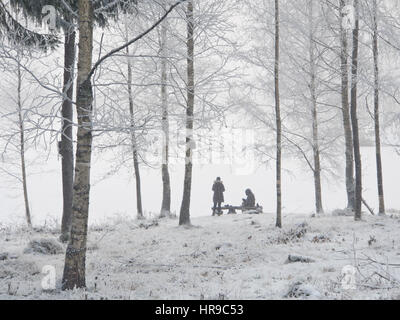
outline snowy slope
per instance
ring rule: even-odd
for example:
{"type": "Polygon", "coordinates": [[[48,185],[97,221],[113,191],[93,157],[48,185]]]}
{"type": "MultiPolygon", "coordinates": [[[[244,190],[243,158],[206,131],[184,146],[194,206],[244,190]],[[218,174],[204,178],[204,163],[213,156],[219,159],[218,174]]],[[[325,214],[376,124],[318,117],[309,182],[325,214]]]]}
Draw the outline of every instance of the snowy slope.
{"type": "Polygon", "coordinates": [[[378,217],[365,215],[363,222],[354,222],[352,217],[340,217],[329,215],[315,218],[297,215],[285,215],[283,231],[274,228],[274,217],[268,214],[258,216],[242,215],[196,218],[192,221],[194,228],[179,228],[176,220],[164,220],[155,225],[150,221],[141,223],[121,217],[100,225],[91,227],[89,236],[87,264],[87,281],[88,289],[65,292],[59,290],[62,273],[64,254],[49,255],[24,252],[30,240],[43,238],[56,239],[56,230],[44,227],[41,231],[29,232],[21,228],[0,226],[0,299],[283,299],[293,284],[300,283],[295,292],[300,293],[298,297],[286,297],[293,299],[400,299],[400,274],[397,267],[400,263],[400,216],[378,217]],[[41,272],[44,265],[55,265],[57,277],[57,288],[51,292],[42,290],[41,283],[44,276],[41,272]],[[345,290],[342,286],[342,269],[349,265],[358,266],[356,290],[345,290]],[[309,263],[285,263],[289,255],[306,257],[316,261],[309,263]],[[367,257],[384,264],[372,263],[367,257]],[[385,266],[386,262],[395,266],[385,266]]]}

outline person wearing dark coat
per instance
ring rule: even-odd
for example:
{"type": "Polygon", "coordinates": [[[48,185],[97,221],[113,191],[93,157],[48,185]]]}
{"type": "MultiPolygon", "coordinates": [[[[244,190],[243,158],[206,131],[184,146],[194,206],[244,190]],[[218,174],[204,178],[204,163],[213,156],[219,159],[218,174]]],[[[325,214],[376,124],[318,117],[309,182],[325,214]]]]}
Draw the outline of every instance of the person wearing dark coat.
{"type": "Polygon", "coordinates": [[[253,193],[250,189],[247,189],[245,192],[246,196],[247,194],[247,199],[243,199],[243,207],[248,208],[254,208],[255,206],[255,197],[253,193]]]}
{"type": "Polygon", "coordinates": [[[212,187],[212,191],[214,192],[213,199],[214,206],[213,207],[213,217],[216,213],[217,208],[218,210],[218,214],[221,214],[221,205],[224,201],[224,196],[225,188],[223,182],[222,182],[220,177],[218,177],[214,183],[212,187]]]}

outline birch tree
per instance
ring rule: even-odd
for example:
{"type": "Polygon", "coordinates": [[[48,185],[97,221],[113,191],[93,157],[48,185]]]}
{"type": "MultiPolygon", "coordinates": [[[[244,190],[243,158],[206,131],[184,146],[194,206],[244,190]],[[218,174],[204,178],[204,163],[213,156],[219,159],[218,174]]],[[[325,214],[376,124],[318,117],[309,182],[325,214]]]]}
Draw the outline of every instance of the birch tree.
{"type": "Polygon", "coordinates": [[[4,116],[14,125],[9,126],[8,132],[1,133],[0,136],[5,142],[5,149],[3,150],[2,159],[6,158],[11,152],[15,151],[18,155],[20,172],[14,174],[10,171],[3,169],[1,171],[18,179],[21,185],[24,202],[25,216],[28,227],[32,229],[32,222],[28,188],[27,162],[26,157],[28,134],[26,130],[26,119],[28,118],[29,108],[27,104],[28,97],[25,96],[26,92],[23,87],[26,81],[22,64],[26,63],[28,59],[23,59],[24,51],[24,47],[20,45],[12,48],[3,48],[0,52],[0,57],[7,66],[7,73],[3,74],[4,78],[10,82],[14,87],[12,91],[6,95],[5,101],[9,101],[13,106],[12,108],[3,108],[7,111],[4,116]]]}
{"type": "Polygon", "coordinates": [[[282,170],[281,166],[282,158],[282,124],[280,107],[279,74],[280,53],[279,49],[280,37],[279,2],[279,0],[275,0],[275,45],[274,43],[275,51],[275,65],[274,69],[275,87],[275,105],[276,127],[276,194],[277,198],[276,227],[282,228],[282,170]]]}
{"type": "Polygon", "coordinates": [[[75,169],[74,191],[73,198],[73,215],[70,238],[66,253],[62,285],[63,290],[86,287],[85,269],[89,203],[92,136],[91,127],[91,118],[93,99],[92,85],[90,75],[92,68],[93,36],[93,10],[92,1],[88,0],[78,0],[79,24],[79,45],[78,68],[77,91],[77,99],[76,104],[78,120],[77,147],[75,169]]]}
{"type": "Polygon", "coordinates": [[[346,181],[347,201],[347,208],[350,210],[354,210],[354,166],[353,145],[353,141],[350,117],[349,94],[349,80],[348,47],[348,36],[347,27],[345,26],[345,22],[348,17],[349,13],[345,11],[347,7],[345,0],[339,0],[339,5],[341,17],[340,22],[340,35],[341,51],[340,55],[341,65],[341,87],[343,124],[345,141],[345,147],[346,171],[345,177],[346,181]]]}
{"type": "Polygon", "coordinates": [[[167,53],[166,49],[168,38],[168,31],[165,20],[161,26],[160,46],[161,64],[161,95],[162,117],[163,144],[162,145],[162,172],[163,192],[161,210],[160,217],[166,217],[171,215],[171,187],[169,169],[169,151],[170,133],[168,99],[168,88],[167,83],[168,79],[167,66],[168,61],[166,55],[167,53]]]}
{"type": "Polygon", "coordinates": [[[130,119],[131,133],[131,141],[133,157],[133,162],[135,175],[136,187],[137,216],[138,219],[144,219],[143,212],[142,204],[141,185],[141,181],[139,164],[138,153],[138,148],[135,130],[135,122],[134,105],[133,100],[134,98],[132,92],[132,70],[131,63],[129,57],[129,48],[127,48],[128,64],[127,62],[128,68],[128,84],[129,106],[130,119]]]}
{"type": "Polygon", "coordinates": [[[190,205],[192,182],[193,156],[193,145],[194,147],[193,133],[195,93],[194,80],[195,75],[194,72],[194,29],[195,25],[194,20],[194,8],[192,0],[188,0],[186,13],[187,25],[187,89],[186,124],[186,143],[185,166],[183,197],[180,212],[179,225],[190,225],[190,205]]]}
{"type": "Polygon", "coordinates": [[[355,168],[355,185],[354,212],[356,221],[361,219],[362,195],[362,170],[361,155],[359,133],[358,116],[357,112],[358,94],[358,68],[359,46],[359,5],[358,0],[354,0],[355,18],[355,24],[353,32],[352,66],[351,70],[352,74],[351,83],[351,115],[353,139],[355,168]]]}
{"type": "MultiPolygon", "coordinates": [[[[20,159],[21,174],[19,179],[22,185],[25,208],[25,215],[28,227],[32,228],[31,212],[28,191],[26,153],[26,134],[25,125],[27,109],[24,105],[23,90],[23,84],[24,78],[22,62],[25,60],[26,64],[28,59],[23,59],[25,54],[29,56],[29,51],[36,50],[45,51],[55,49],[58,43],[57,36],[37,33],[30,30],[21,25],[18,21],[18,17],[16,18],[9,12],[4,3],[0,3],[0,39],[8,41],[8,45],[3,40],[0,56],[7,65],[3,67],[6,71],[16,75],[16,98],[10,98],[15,102],[16,106],[17,121],[19,140],[17,146],[20,159]]],[[[6,145],[10,144],[14,134],[5,134],[8,136],[6,145]]],[[[9,115],[13,116],[13,112],[9,115]]],[[[10,174],[15,177],[18,176],[10,174]]]]}
{"type": "Polygon", "coordinates": [[[318,112],[316,86],[316,63],[315,65],[316,58],[315,54],[314,21],[314,0],[309,0],[308,6],[309,10],[309,29],[310,27],[309,36],[309,50],[310,72],[310,91],[312,110],[311,108],[312,118],[312,126],[313,154],[314,164],[313,168],[314,180],[315,197],[316,213],[320,214],[324,212],[322,202],[321,170],[320,149],[319,135],[318,112]]]}
{"type": "Polygon", "coordinates": [[[21,169],[22,183],[24,196],[25,210],[26,218],[28,226],[32,229],[32,225],[31,216],[29,202],[27,180],[26,168],[25,153],[25,139],[24,122],[22,100],[21,95],[22,87],[21,60],[20,56],[21,52],[18,52],[18,56],[17,77],[18,81],[17,90],[17,99],[18,115],[18,119],[20,135],[20,151],[21,169]]]}
{"type": "Polygon", "coordinates": [[[379,62],[379,53],[378,40],[379,36],[378,27],[378,7],[377,0],[373,0],[373,48],[374,82],[374,121],[375,141],[376,157],[377,179],[378,194],[379,204],[379,214],[384,216],[385,212],[384,192],[383,183],[383,176],[382,161],[381,148],[380,125],[380,99],[379,62]]]}
{"type": "MultiPolygon", "coordinates": [[[[48,6],[52,6],[56,9],[55,26],[55,30],[49,30],[53,33],[62,29],[64,36],[64,65],[61,115],[61,139],[58,148],[61,157],[62,165],[63,208],[60,239],[65,242],[68,240],[71,224],[73,192],[74,158],[73,151],[73,128],[74,124],[73,117],[73,111],[74,89],[75,77],[74,73],[75,69],[76,55],[75,51],[76,41],[76,23],[78,4],[78,0],[38,0],[33,2],[28,0],[10,0],[10,4],[19,11],[37,23],[42,24],[46,18],[42,11],[48,6]]],[[[94,3],[94,18],[98,25],[102,27],[106,25],[108,17],[116,12],[119,4],[126,1],[102,0],[94,3]]]]}
{"type": "MultiPolygon", "coordinates": [[[[133,162],[134,171],[135,175],[136,189],[136,196],[137,218],[142,219],[144,218],[143,211],[142,200],[141,181],[139,160],[138,153],[138,144],[135,129],[136,126],[135,123],[134,98],[132,88],[132,80],[133,76],[132,65],[129,47],[126,48],[127,70],[127,85],[129,106],[130,130],[131,145],[133,162]]],[[[125,42],[129,42],[129,26],[127,21],[125,21],[125,42]]],[[[127,19],[134,17],[133,15],[128,13],[133,12],[132,7],[129,3],[127,8],[128,14],[124,16],[127,19]]]]}
{"type": "MultiPolygon", "coordinates": [[[[51,5],[58,9],[58,15],[55,27],[64,31],[64,63],[63,86],[62,104],[61,113],[62,120],[61,139],[58,148],[61,157],[62,165],[63,208],[60,239],[63,241],[68,241],[72,211],[73,183],[73,173],[74,165],[72,127],[73,129],[73,111],[72,109],[74,76],[75,60],[75,42],[76,35],[74,22],[75,20],[77,5],[77,1],[67,1],[63,3],[57,0],[46,1],[40,0],[35,2],[23,0],[10,0],[12,6],[21,11],[27,16],[41,25],[45,16],[42,11],[46,6],[51,5]]],[[[50,30],[53,32],[57,30],[50,30]]]]}

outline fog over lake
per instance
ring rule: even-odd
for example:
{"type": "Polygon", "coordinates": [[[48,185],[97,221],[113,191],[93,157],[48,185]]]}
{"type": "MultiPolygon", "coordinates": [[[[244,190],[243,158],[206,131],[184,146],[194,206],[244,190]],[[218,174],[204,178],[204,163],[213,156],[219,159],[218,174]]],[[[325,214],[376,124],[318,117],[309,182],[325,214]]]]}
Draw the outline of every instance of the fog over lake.
{"type": "MultiPolygon", "coordinates": [[[[212,199],[211,186],[217,176],[221,177],[226,188],[225,197],[225,204],[240,205],[246,188],[251,188],[256,196],[256,201],[264,207],[264,211],[271,214],[275,211],[275,179],[273,166],[255,168],[255,173],[248,175],[237,175],[237,169],[228,165],[195,165],[192,192],[191,215],[195,217],[211,215],[212,199]]],[[[103,179],[109,164],[95,159],[93,169],[89,223],[97,223],[117,215],[136,217],[136,202],[133,173],[123,168],[113,176],[103,179]]],[[[62,190],[59,175],[60,162],[53,157],[43,165],[44,173],[30,176],[28,182],[34,224],[53,223],[61,220],[62,208],[62,190]]],[[[315,209],[313,187],[313,178],[310,171],[301,166],[300,160],[284,159],[283,199],[285,199],[283,211],[286,215],[312,213],[315,209]]],[[[400,158],[393,148],[385,147],[383,153],[385,197],[388,209],[400,209],[400,199],[396,185],[400,180],[400,171],[396,169],[400,158]]],[[[143,193],[143,207],[148,215],[156,215],[160,211],[162,192],[162,185],[160,171],[143,167],[142,175],[143,193]]],[[[0,188],[0,223],[16,222],[25,224],[23,198],[17,196],[18,189],[9,190],[0,188]]],[[[377,210],[376,185],[375,150],[372,146],[362,148],[364,197],[371,207],[377,210]]],[[[324,176],[322,188],[324,208],[327,212],[340,208],[344,208],[346,204],[344,181],[337,180],[324,176]]],[[[172,203],[172,211],[178,214],[182,197],[183,183],[183,165],[177,164],[171,167],[172,203]]],[[[34,171],[41,167],[37,164],[34,171]]],[[[13,187],[18,187],[16,182],[13,187]]]]}

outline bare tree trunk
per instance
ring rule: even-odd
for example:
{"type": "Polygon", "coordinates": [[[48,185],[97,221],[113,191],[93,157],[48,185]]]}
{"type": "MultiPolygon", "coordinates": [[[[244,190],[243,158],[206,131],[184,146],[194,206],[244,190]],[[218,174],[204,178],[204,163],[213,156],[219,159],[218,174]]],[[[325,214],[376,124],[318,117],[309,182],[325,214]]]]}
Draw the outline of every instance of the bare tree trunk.
{"type": "Polygon", "coordinates": [[[282,128],[281,119],[280,102],[279,79],[279,74],[280,54],[279,47],[280,37],[279,14],[279,0],[275,0],[275,65],[274,69],[275,87],[275,102],[276,124],[276,130],[277,134],[276,139],[276,184],[277,208],[276,227],[282,228],[282,215],[281,182],[282,175],[281,170],[282,148],[282,128]]]}
{"type": "MultiPolygon", "coordinates": [[[[347,206],[348,209],[353,210],[354,208],[355,189],[354,186],[354,175],[353,152],[353,146],[351,124],[350,118],[349,97],[349,90],[348,67],[348,48],[347,33],[343,26],[342,21],[340,21],[341,51],[341,63],[342,85],[342,107],[343,119],[345,142],[346,173],[346,187],[348,203],[347,206]]],[[[345,6],[345,0],[340,0],[340,9],[342,13],[345,6]]]]}
{"type": "Polygon", "coordinates": [[[73,289],[75,287],[80,288],[86,286],[85,271],[88,220],[90,187],[90,176],[92,145],[92,126],[91,119],[92,113],[93,95],[91,79],[89,77],[92,65],[93,37],[93,8],[91,0],[78,0],[79,24],[79,45],[78,68],[77,95],[77,107],[78,123],[77,144],[74,186],[72,220],[70,238],[66,253],[62,285],[63,290],[73,289]]]}
{"type": "Polygon", "coordinates": [[[191,194],[193,158],[193,147],[194,143],[193,136],[194,110],[194,97],[195,99],[194,90],[195,90],[194,85],[194,13],[193,0],[188,1],[186,16],[187,22],[187,97],[186,120],[186,144],[185,167],[184,189],[183,194],[183,198],[180,211],[179,225],[190,225],[190,206],[191,194]]]}
{"type": "Polygon", "coordinates": [[[166,52],[167,32],[167,28],[164,22],[161,26],[161,48],[160,52],[161,56],[161,93],[162,115],[163,144],[162,157],[162,170],[163,192],[162,204],[160,217],[165,217],[170,216],[171,204],[171,191],[169,169],[169,120],[168,103],[167,80],[167,63],[166,52]]]}
{"type": "Polygon", "coordinates": [[[354,206],[355,220],[361,220],[362,196],[362,169],[361,156],[359,136],[359,128],[357,114],[357,105],[358,93],[357,89],[358,83],[358,62],[359,40],[359,5],[358,0],[354,0],[355,16],[355,28],[353,31],[353,41],[352,64],[352,73],[351,96],[351,114],[354,150],[355,172],[356,176],[355,187],[355,199],[354,206]]]}
{"type": "Polygon", "coordinates": [[[62,106],[62,134],[59,151],[62,158],[62,173],[63,195],[63,210],[61,230],[61,240],[64,242],[68,241],[71,226],[73,191],[74,158],[73,153],[73,108],[72,104],[73,96],[74,75],[75,57],[75,42],[76,36],[75,29],[71,31],[65,31],[64,58],[64,82],[63,91],[65,95],[62,106]]]}
{"type": "Polygon", "coordinates": [[[377,176],[377,181],[379,201],[379,215],[385,215],[385,209],[384,194],[383,181],[382,162],[381,151],[380,128],[379,99],[379,59],[378,36],[378,9],[377,0],[374,0],[373,3],[374,18],[373,27],[373,45],[374,67],[374,111],[375,133],[376,156],[377,176]]]}
{"type": "Polygon", "coordinates": [[[21,165],[22,183],[24,196],[25,210],[26,217],[27,223],[29,228],[32,228],[31,216],[30,211],[28,194],[27,181],[26,169],[25,152],[25,138],[24,125],[24,121],[22,113],[22,101],[21,97],[22,83],[22,78],[20,60],[18,56],[18,68],[17,72],[18,80],[17,95],[18,113],[20,136],[20,157],[21,165]]]}
{"type": "Polygon", "coordinates": [[[313,139],[313,141],[314,171],[313,169],[314,177],[315,201],[316,209],[316,213],[320,214],[324,213],[322,202],[321,170],[320,155],[319,139],[318,116],[317,107],[316,84],[316,67],[315,63],[314,40],[314,16],[314,0],[309,0],[309,6],[310,40],[310,74],[311,78],[310,87],[312,110],[313,139]]]}
{"type": "Polygon", "coordinates": [[[127,55],[128,69],[128,86],[129,104],[130,116],[131,136],[131,140],[133,155],[134,170],[135,174],[136,188],[137,210],[137,218],[142,219],[144,218],[142,206],[141,185],[141,180],[138,155],[137,141],[135,131],[134,108],[132,88],[132,69],[131,62],[129,56],[129,48],[126,48],[127,55]]]}
{"type": "Polygon", "coordinates": [[[135,173],[136,187],[137,208],[137,219],[144,219],[144,216],[142,206],[141,184],[140,170],[139,166],[138,153],[137,149],[136,138],[132,142],[135,143],[133,153],[134,169],[135,173]]]}

